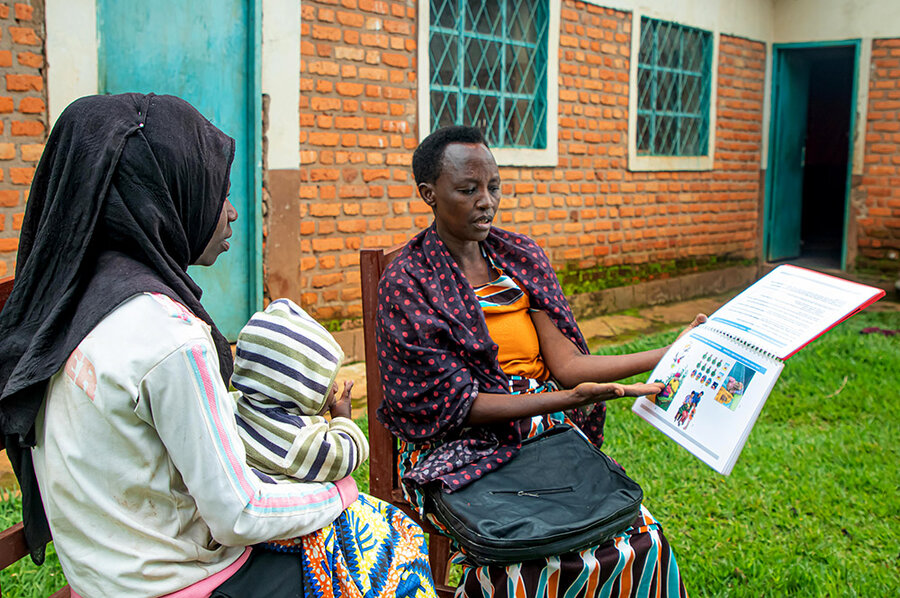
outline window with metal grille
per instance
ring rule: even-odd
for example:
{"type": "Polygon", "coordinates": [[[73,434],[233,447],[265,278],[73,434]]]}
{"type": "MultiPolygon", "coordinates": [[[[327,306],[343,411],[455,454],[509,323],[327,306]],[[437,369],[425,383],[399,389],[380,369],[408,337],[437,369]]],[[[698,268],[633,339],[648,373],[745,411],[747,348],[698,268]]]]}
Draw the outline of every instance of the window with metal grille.
{"type": "Polygon", "coordinates": [[[453,124],[473,125],[481,129],[492,147],[543,149],[547,147],[547,108],[548,0],[430,0],[429,52],[430,72],[430,114],[431,130],[453,124]]]}
{"type": "Polygon", "coordinates": [[[712,37],[710,32],[642,16],[639,53],[637,91],[638,95],[636,141],[638,155],[657,156],[703,156],[708,153],[709,139],[712,37]]]}

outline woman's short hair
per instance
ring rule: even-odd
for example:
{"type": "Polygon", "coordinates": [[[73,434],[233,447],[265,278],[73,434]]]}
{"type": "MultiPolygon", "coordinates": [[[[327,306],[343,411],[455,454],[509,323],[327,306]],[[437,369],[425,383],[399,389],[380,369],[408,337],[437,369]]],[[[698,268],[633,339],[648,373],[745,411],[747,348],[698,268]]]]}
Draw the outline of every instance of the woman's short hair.
{"type": "Polygon", "coordinates": [[[434,183],[441,174],[443,156],[446,146],[452,143],[483,144],[488,148],[488,144],[481,130],[470,126],[455,125],[441,128],[432,133],[423,140],[414,152],[412,160],[412,167],[415,181],[417,185],[423,183],[434,183]]]}

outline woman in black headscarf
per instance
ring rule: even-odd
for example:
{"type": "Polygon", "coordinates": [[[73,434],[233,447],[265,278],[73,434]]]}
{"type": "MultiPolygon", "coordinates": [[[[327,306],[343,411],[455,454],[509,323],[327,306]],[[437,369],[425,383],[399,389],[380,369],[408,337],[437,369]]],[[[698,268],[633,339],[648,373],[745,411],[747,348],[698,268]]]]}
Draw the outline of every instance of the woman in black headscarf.
{"type": "MultiPolygon", "coordinates": [[[[0,316],[0,427],[23,492],[23,515],[31,556],[39,563],[51,530],[64,572],[76,596],[302,596],[300,557],[245,548],[255,543],[312,534],[334,522],[357,495],[351,478],[334,483],[266,483],[246,466],[227,387],[233,369],[230,347],[200,303],[201,291],[186,272],[190,264],[211,265],[228,246],[230,223],[238,217],[227,198],[234,143],[186,102],[171,96],[127,94],[83,98],[70,105],[55,124],[34,178],[20,240],[14,290],[0,316]]],[[[407,548],[423,551],[419,529],[407,520],[382,518],[381,524],[411,538],[407,548]]],[[[409,595],[429,595],[431,582],[425,575],[409,595]]],[[[416,576],[402,576],[389,566],[389,572],[412,588],[416,576]]],[[[305,566],[322,555],[304,555],[305,566]]]]}

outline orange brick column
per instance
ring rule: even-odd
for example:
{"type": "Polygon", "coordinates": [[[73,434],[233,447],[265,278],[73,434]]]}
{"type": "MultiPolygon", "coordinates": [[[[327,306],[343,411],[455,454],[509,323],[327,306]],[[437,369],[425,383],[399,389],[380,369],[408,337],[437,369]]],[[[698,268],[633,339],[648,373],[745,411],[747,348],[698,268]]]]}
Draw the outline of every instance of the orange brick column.
{"type": "Polygon", "coordinates": [[[300,231],[301,235],[301,304],[319,320],[360,316],[358,252],[362,246],[388,246],[408,239],[411,229],[424,223],[415,217],[425,212],[419,206],[410,172],[411,154],[416,145],[416,24],[414,4],[376,0],[315,0],[303,3],[301,38],[301,139],[300,231]]]}
{"type": "Polygon", "coordinates": [[[900,248],[900,39],[879,39],[873,40],[866,128],[866,139],[863,173],[859,196],[863,199],[857,207],[859,211],[857,222],[859,265],[879,267],[893,275],[897,274],[900,263],[895,256],[900,248]]]}
{"type": "Polygon", "coordinates": [[[3,76],[3,89],[0,93],[0,276],[13,274],[25,205],[34,170],[42,152],[47,132],[47,116],[45,82],[44,78],[43,1],[37,0],[28,3],[0,3],[0,72],[3,76]]]}

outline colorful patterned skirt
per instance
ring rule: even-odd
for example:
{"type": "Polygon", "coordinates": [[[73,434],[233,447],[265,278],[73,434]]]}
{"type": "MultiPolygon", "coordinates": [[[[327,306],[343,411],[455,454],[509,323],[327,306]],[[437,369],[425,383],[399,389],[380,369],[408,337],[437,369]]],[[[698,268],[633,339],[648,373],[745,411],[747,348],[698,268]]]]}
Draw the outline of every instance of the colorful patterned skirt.
{"type": "Polygon", "coordinates": [[[542,598],[679,597],[687,596],[674,555],[658,523],[642,505],[640,515],[632,526],[605,543],[579,552],[504,566],[474,566],[467,564],[462,553],[454,553],[452,561],[463,566],[463,575],[456,597],[542,598]]]}
{"type": "Polygon", "coordinates": [[[269,549],[301,553],[305,596],[320,598],[432,598],[436,595],[428,561],[427,549],[422,529],[400,510],[386,502],[361,493],[359,499],[350,505],[338,519],[318,532],[300,538],[264,545],[269,549]]]}
{"type": "MultiPolygon", "coordinates": [[[[451,555],[451,561],[463,567],[462,580],[454,598],[625,598],[681,598],[687,596],[673,551],[663,533],[661,525],[642,504],[640,514],[631,526],[603,544],[573,553],[504,566],[475,566],[467,562],[464,554],[454,545],[457,552],[451,555]]],[[[556,384],[511,376],[510,394],[529,394],[557,390],[556,384]]],[[[532,437],[559,423],[574,424],[563,412],[532,417],[527,436],[532,437]]],[[[412,467],[427,452],[413,445],[401,443],[400,474],[412,467]]],[[[403,484],[406,498],[422,512],[424,508],[424,496],[413,484],[403,484]]],[[[440,530],[444,527],[427,511],[424,516],[440,530]]]]}

